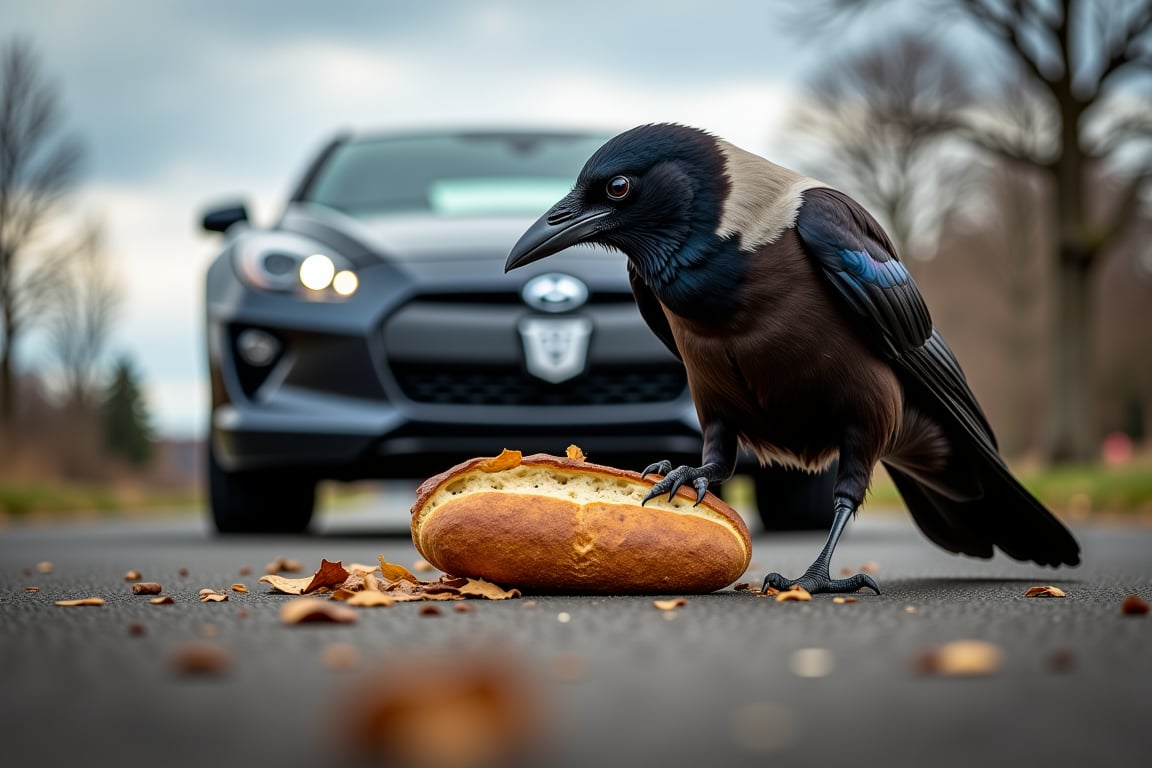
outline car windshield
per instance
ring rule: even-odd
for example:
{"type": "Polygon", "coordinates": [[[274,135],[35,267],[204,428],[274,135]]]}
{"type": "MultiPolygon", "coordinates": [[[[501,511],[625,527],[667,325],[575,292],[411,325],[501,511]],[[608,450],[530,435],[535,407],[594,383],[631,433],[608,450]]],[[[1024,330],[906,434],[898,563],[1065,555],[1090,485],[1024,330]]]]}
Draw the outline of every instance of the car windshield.
{"type": "Polygon", "coordinates": [[[444,216],[539,214],[570,191],[578,172],[590,155],[609,138],[605,134],[483,132],[362,138],[338,145],[310,181],[300,198],[361,217],[404,212],[430,212],[444,216]]]}

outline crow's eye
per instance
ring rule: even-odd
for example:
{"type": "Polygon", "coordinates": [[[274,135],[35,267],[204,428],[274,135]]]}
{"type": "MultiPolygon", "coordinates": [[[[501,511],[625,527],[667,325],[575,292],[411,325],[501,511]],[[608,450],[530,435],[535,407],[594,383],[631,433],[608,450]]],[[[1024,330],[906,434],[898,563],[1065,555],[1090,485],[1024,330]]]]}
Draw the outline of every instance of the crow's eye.
{"type": "Polygon", "coordinates": [[[606,193],[609,198],[617,201],[622,200],[627,197],[631,189],[631,182],[629,178],[625,176],[616,176],[608,181],[606,187],[606,193]]]}

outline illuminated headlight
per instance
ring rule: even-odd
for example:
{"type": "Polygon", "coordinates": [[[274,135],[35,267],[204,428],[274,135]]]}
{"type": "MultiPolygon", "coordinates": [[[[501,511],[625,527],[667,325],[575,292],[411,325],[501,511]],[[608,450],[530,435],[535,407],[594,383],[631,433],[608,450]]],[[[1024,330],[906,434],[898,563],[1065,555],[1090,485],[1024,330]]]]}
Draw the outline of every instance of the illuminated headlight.
{"type": "Polygon", "coordinates": [[[302,285],[311,290],[318,291],[328,288],[331,284],[336,272],[334,263],[331,258],[324,254],[317,253],[311,255],[304,259],[299,268],[299,278],[302,285]]]}
{"type": "Polygon", "coordinates": [[[359,280],[347,260],[316,241],[298,235],[276,232],[265,232],[237,246],[236,261],[239,273],[248,284],[264,290],[300,292],[304,288],[308,297],[322,298],[326,295],[345,297],[352,295],[358,288],[359,280]]]}

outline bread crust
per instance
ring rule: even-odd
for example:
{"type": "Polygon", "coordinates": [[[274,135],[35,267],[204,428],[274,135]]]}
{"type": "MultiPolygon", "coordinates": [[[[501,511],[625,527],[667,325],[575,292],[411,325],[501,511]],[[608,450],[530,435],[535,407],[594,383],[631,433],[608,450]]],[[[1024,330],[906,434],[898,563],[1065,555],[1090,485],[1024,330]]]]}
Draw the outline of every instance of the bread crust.
{"type": "Polygon", "coordinates": [[[701,593],[723,588],[739,578],[747,568],[751,557],[751,538],[740,515],[710,492],[698,507],[693,492],[682,488],[673,500],[655,499],[641,507],[639,502],[655,482],[635,472],[542,453],[520,458],[508,452],[498,458],[473,458],[425,481],[418,489],[411,522],[412,540],[423,557],[445,573],[484,578],[504,586],[527,590],[636,594],[701,593]]]}

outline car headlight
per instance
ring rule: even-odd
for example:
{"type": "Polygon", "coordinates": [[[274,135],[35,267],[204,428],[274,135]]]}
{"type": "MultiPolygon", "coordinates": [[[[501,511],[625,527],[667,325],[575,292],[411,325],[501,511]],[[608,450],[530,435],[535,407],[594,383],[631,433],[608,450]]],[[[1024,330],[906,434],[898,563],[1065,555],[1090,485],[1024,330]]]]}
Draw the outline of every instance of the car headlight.
{"type": "Polygon", "coordinates": [[[237,270],[243,280],[254,288],[271,291],[294,292],[310,298],[348,297],[355,293],[359,286],[359,280],[350,262],[319,242],[300,236],[287,233],[269,232],[237,244],[235,255],[237,270]]]}

